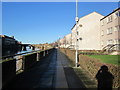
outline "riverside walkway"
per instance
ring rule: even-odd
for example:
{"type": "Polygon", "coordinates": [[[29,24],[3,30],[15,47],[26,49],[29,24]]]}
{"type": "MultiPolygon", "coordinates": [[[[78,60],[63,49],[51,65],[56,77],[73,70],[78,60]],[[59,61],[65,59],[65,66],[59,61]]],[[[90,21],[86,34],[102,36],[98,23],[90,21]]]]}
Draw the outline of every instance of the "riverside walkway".
{"type": "Polygon", "coordinates": [[[24,72],[17,75],[15,79],[11,82],[10,83],[6,88],[15,88],[13,89],[22,88],[29,88],[30,90],[42,88],[48,88],[52,90],[52,89],[61,88],[78,88],[80,90],[86,90],[86,88],[82,81],[80,79],[71,66],[69,61],[65,56],[65,55],[61,53],[58,49],[56,49],[52,51],[51,54],[44,58],[39,61],[27,71],[24,72]]]}

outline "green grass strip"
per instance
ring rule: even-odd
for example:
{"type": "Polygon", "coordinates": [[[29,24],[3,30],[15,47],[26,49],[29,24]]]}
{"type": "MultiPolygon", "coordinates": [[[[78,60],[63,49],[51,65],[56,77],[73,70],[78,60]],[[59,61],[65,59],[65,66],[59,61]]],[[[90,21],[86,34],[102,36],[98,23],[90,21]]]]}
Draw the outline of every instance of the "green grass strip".
{"type": "Polygon", "coordinates": [[[86,55],[92,58],[99,59],[101,62],[106,63],[118,65],[120,65],[120,55],[86,55]]]}

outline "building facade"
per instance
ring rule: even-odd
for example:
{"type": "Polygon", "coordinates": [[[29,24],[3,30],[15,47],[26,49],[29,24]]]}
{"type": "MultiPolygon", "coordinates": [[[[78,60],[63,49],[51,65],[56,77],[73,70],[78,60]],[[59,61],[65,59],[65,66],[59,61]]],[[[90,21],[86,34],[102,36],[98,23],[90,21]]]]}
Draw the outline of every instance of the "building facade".
{"type": "Polygon", "coordinates": [[[1,49],[2,53],[2,56],[11,55],[17,53],[17,51],[20,51],[22,46],[20,41],[19,43],[14,37],[15,36],[10,37],[5,35],[0,35],[0,47],[2,50],[1,49]]]}
{"type": "Polygon", "coordinates": [[[60,39],[59,38],[58,45],[60,48],[64,48],[64,38],[60,39]]]}
{"type": "Polygon", "coordinates": [[[78,23],[74,25],[74,27],[72,29],[72,45],[76,46],[74,45],[76,45],[76,40],[77,42],[78,51],[79,50],[100,50],[100,19],[104,17],[104,16],[96,12],[92,12],[94,13],[91,13],[79,19],[78,23]],[[77,36],[77,39],[76,38],[77,36]]]}
{"type": "Polygon", "coordinates": [[[80,18],[76,24],[75,24],[71,30],[71,34],[66,35],[66,36],[58,41],[62,44],[60,44],[60,47],[65,48],[66,48],[70,46],[72,47],[69,47],[75,49],[78,48],[78,50],[103,50],[108,47],[108,49],[113,48],[113,50],[120,50],[120,8],[119,8],[117,9],[116,9],[112,12],[106,16],[104,16],[96,12],[91,13],[85,16],[80,18]]]}
{"type": "Polygon", "coordinates": [[[67,35],[64,37],[64,40],[65,48],[71,48],[71,42],[72,44],[71,40],[72,42],[71,37],[71,33],[67,35]]]}
{"type": "Polygon", "coordinates": [[[16,47],[17,47],[18,41],[14,39],[13,35],[12,37],[11,37],[4,35],[0,35],[0,37],[2,41],[2,48],[6,49],[10,49],[11,48],[12,49],[16,47]]]}
{"type": "Polygon", "coordinates": [[[101,40],[100,39],[101,44],[101,49],[103,49],[108,46],[108,47],[112,47],[113,44],[114,48],[113,46],[114,50],[120,50],[119,43],[120,45],[120,8],[119,8],[115,10],[111,13],[106,16],[100,20],[101,24],[101,30],[100,28],[101,31],[100,32],[101,36],[100,34],[101,40]]]}

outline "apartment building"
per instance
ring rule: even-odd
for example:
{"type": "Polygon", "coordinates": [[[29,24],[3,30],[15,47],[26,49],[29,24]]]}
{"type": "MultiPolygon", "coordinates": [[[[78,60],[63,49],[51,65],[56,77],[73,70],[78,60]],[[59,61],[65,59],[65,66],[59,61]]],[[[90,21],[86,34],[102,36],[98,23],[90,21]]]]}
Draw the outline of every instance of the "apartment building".
{"type": "Polygon", "coordinates": [[[65,37],[59,40],[61,44],[60,46],[66,48],[68,48],[70,45],[70,48],[76,49],[76,46],[78,49],[79,50],[104,50],[107,46],[111,47],[112,45],[113,50],[120,50],[120,8],[119,8],[117,9],[116,9],[112,12],[106,16],[104,16],[96,12],[94,12],[80,18],[79,17],[79,21],[75,24],[71,30],[71,34],[66,35],[65,37]],[[77,46],[76,45],[77,43],[77,46]]]}
{"type": "Polygon", "coordinates": [[[101,49],[103,49],[108,46],[111,47],[109,46],[116,45],[114,48],[116,50],[120,50],[119,43],[120,45],[120,8],[119,8],[115,10],[106,16],[101,19],[100,20],[101,25],[99,26],[101,27],[100,31],[100,35],[101,49]]]}
{"type": "Polygon", "coordinates": [[[70,48],[71,46],[71,42],[72,44],[71,40],[72,42],[71,37],[71,33],[67,35],[64,37],[64,40],[65,48],[70,48]]]}
{"type": "Polygon", "coordinates": [[[71,34],[72,33],[68,34],[65,36],[63,37],[65,38],[63,38],[58,41],[59,47],[66,48],[71,48],[71,42],[72,44],[71,40],[72,42],[71,38],[71,34]]]}
{"type": "Polygon", "coordinates": [[[58,43],[59,47],[64,48],[65,44],[64,46],[64,38],[60,39],[59,39],[58,43]]]}
{"type": "Polygon", "coordinates": [[[76,23],[72,29],[72,45],[76,46],[74,45],[76,45],[76,41],[77,39],[78,50],[98,50],[102,49],[100,47],[100,18],[101,20],[104,16],[96,12],[92,12],[94,13],[91,13],[85,16],[80,18],[77,24],[76,23]]]}

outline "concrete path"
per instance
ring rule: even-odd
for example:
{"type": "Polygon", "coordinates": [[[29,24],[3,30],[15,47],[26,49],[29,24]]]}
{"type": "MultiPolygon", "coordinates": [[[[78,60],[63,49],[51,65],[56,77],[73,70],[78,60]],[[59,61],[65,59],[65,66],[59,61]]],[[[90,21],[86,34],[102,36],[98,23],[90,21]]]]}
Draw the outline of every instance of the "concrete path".
{"type": "Polygon", "coordinates": [[[17,76],[14,81],[10,83],[8,87],[11,88],[17,89],[18,88],[28,88],[32,90],[37,88],[38,89],[43,88],[47,88],[52,89],[50,90],[57,88],[55,89],[62,88],[79,88],[79,90],[85,90],[85,87],[72,68],[69,63],[68,59],[58,50],[54,50],[50,55],[45,58],[41,60],[28,71],[22,73],[18,75],[17,76]]]}
{"type": "Polygon", "coordinates": [[[63,59],[61,56],[60,52],[58,50],[57,55],[57,65],[56,78],[56,87],[54,88],[68,88],[68,84],[66,78],[64,70],[62,63],[62,59],[63,59]]]}
{"type": "MultiPolygon", "coordinates": [[[[57,53],[58,51],[57,56],[59,63],[61,63],[61,68],[63,68],[63,73],[64,71],[63,75],[64,75],[66,79],[62,82],[67,82],[67,87],[70,88],[74,88],[72,89],[77,88],[80,90],[85,90],[85,87],[82,82],[74,71],[70,64],[70,63],[67,57],[58,50],[57,53]]],[[[59,70],[58,72],[60,73],[59,70]]],[[[63,77],[58,77],[61,78],[63,77]]],[[[57,67],[58,67],[58,66],[57,65],[57,67]]],[[[58,82],[59,82],[59,81],[58,80],[58,82]]]]}

